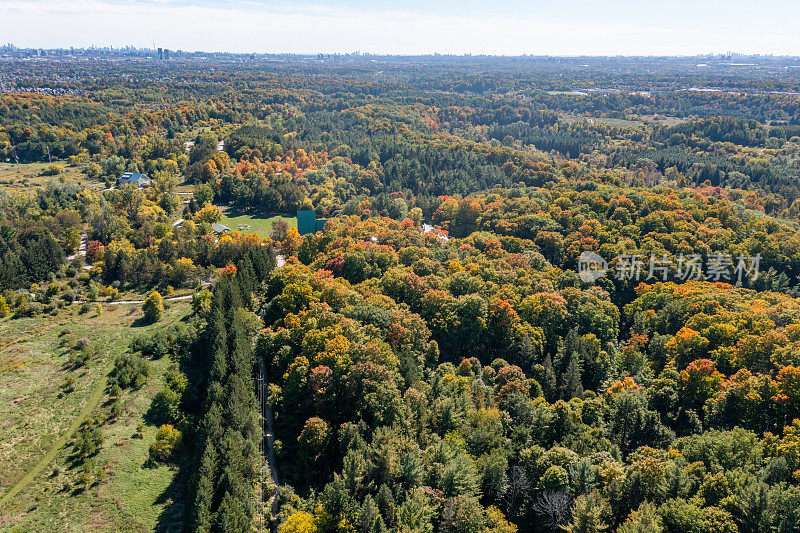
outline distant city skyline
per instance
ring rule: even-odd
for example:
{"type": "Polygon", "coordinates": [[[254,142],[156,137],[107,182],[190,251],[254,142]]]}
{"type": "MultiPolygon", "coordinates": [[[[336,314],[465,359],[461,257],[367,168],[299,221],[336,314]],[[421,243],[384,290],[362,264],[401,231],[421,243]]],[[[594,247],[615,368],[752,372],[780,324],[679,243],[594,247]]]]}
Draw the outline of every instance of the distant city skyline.
{"type": "Polygon", "coordinates": [[[18,1],[0,0],[0,40],[22,47],[39,48],[154,46],[175,50],[252,53],[347,53],[356,51],[381,54],[483,54],[506,55],[691,55],[732,52],[748,54],[800,55],[800,33],[795,26],[800,17],[800,2],[769,0],[755,3],[738,0],[701,2],[677,0],[668,5],[624,0],[601,4],[587,0],[548,2],[449,0],[439,2],[367,0],[318,0],[313,3],[259,0],[210,1],[206,0],[34,0],[18,1]]]}

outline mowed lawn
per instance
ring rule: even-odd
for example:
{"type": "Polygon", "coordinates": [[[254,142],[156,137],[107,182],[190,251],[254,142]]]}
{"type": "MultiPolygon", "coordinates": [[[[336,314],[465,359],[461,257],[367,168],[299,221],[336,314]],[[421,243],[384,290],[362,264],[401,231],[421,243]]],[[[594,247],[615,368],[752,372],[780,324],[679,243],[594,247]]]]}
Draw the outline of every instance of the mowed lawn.
{"type": "Polygon", "coordinates": [[[256,234],[264,238],[270,236],[273,224],[281,220],[285,221],[291,227],[297,227],[296,217],[276,216],[267,217],[259,214],[247,214],[228,208],[223,213],[220,223],[226,225],[233,231],[239,231],[246,234],[256,234]]]}
{"type": "Polygon", "coordinates": [[[190,311],[190,301],[171,302],[163,320],[155,324],[140,325],[141,306],[136,304],[103,304],[104,310],[99,316],[93,311],[82,315],[77,312],[77,304],[55,316],[0,320],[0,406],[0,460],[4,466],[0,471],[0,495],[4,495],[54,448],[55,454],[29,483],[0,507],[0,531],[150,531],[173,522],[181,510],[171,502],[182,500],[175,490],[175,467],[164,464],[147,464],[149,446],[154,442],[157,428],[146,423],[145,415],[155,394],[164,387],[164,374],[171,362],[169,357],[149,361],[150,375],[143,388],[122,392],[123,412],[117,419],[109,416],[110,400],[106,389],[96,404],[93,391],[104,386],[106,376],[116,356],[127,351],[133,338],[150,333],[183,319],[190,311]],[[87,462],[96,482],[84,489],[78,481],[83,468],[71,462],[73,438],[62,445],[63,437],[80,412],[89,407],[89,417],[100,420],[104,441],[100,452],[87,462]],[[69,364],[68,356],[78,341],[86,342],[92,355],[85,366],[76,369],[69,364]],[[74,390],[66,393],[65,384],[68,374],[74,379],[74,390]],[[134,436],[139,424],[143,424],[141,439],[134,436]]]}

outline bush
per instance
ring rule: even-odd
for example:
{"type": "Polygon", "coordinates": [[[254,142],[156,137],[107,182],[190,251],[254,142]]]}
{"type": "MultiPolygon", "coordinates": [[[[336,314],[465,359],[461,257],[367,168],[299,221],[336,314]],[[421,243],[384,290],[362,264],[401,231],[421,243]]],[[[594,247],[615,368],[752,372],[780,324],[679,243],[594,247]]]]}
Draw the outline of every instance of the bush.
{"type": "Polygon", "coordinates": [[[37,302],[31,302],[26,298],[22,298],[20,301],[18,306],[15,310],[15,317],[30,317],[42,314],[44,307],[43,305],[37,302]]]}
{"type": "Polygon", "coordinates": [[[86,167],[84,171],[90,179],[98,179],[102,171],[101,167],[96,163],[89,163],[86,167]]]}
{"type": "Polygon", "coordinates": [[[91,282],[87,289],[86,295],[86,299],[92,301],[96,301],[98,297],[99,291],[96,283],[91,282]]]}
{"type": "Polygon", "coordinates": [[[77,340],[76,341],[74,347],[77,350],[81,350],[87,348],[89,344],[89,339],[86,337],[82,337],[77,340]]]}
{"type": "Polygon", "coordinates": [[[64,167],[60,165],[56,164],[52,164],[42,171],[42,176],[54,176],[62,174],[64,171],[64,167]]]}
{"type": "Polygon", "coordinates": [[[90,361],[91,355],[88,349],[84,348],[71,351],[68,357],[68,361],[70,365],[76,368],[81,367],[85,365],[90,361]]]}
{"type": "Polygon", "coordinates": [[[149,452],[152,459],[164,462],[170,460],[179,450],[181,445],[182,435],[180,431],[168,424],[164,424],[159,429],[156,437],[156,441],[150,447],[149,452]]]}
{"type": "Polygon", "coordinates": [[[139,357],[132,354],[123,354],[116,358],[111,380],[112,388],[114,384],[118,385],[122,388],[139,388],[145,383],[149,375],[149,368],[146,361],[139,357]]]}
{"type": "Polygon", "coordinates": [[[75,391],[75,384],[76,378],[71,374],[67,374],[65,378],[65,382],[62,386],[62,389],[65,394],[68,394],[75,391]]]}
{"type": "Polygon", "coordinates": [[[160,321],[163,316],[164,308],[164,302],[162,297],[159,292],[154,291],[148,295],[142,307],[146,320],[152,323],[160,321]]]}
{"type": "Polygon", "coordinates": [[[82,424],[77,433],[75,441],[75,445],[76,454],[84,461],[98,452],[103,444],[103,436],[101,431],[92,421],[87,421],[82,424]]]}
{"type": "Polygon", "coordinates": [[[4,318],[9,315],[10,311],[10,308],[5,298],[1,295],[0,296],[0,318],[4,318]]]}
{"type": "Polygon", "coordinates": [[[120,398],[116,398],[112,404],[110,412],[112,418],[116,419],[122,414],[123,410],[123,404],[120,398]]]}
{"type": "Polygon", "coordinates": [[[180,415],[179,407],[180,403],[180,397],[178,393],[168,388],[157,393],[153,399],[151,405],[148,415],[157,423],[163,424],[177,421],[180,415]]]}
{"type": "Polygon", "coordinates": [[[91,263],[102,260],[105,252],[105,247],[100,241],[92,240],[87,243],[86,252],[86,262],[91,263]]]}
{"type": "Polygon", "coordinates": [[[210,310],[212,301],[212,293],[207,289],[203,289],[192,296],[192,308],[195,313],[204,318],[210,310]]]}
{"type": "Polygon", "coordinates": [[[171,325],[161,330],[146,335],[142,335],[136,338],[131,344],[131,349],[136,352],[141,352],[143,356],[150,357],[156,359],[169,355],[175,356],[181,353],[186,353],[189,347],[194,341],[196,333],[194,329],[184,324],[180,323],[171,325]]]}

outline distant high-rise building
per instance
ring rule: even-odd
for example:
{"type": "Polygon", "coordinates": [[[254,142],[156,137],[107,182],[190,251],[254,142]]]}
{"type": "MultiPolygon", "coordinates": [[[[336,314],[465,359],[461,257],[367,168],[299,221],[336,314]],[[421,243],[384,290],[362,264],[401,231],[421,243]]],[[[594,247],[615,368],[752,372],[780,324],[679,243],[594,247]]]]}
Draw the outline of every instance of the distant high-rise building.
{"type": "Polygon", "coordinates": [[[163,60],[164,58],[164,53],[163,49],[159,47],[158,50],[158,58],[159,60],[163,60]]]}
{"type": "Polygon", "coordinates": [[[164,59],[169,61],[170,51],[169,49],[165,49],[164,52],[164,59]]]}

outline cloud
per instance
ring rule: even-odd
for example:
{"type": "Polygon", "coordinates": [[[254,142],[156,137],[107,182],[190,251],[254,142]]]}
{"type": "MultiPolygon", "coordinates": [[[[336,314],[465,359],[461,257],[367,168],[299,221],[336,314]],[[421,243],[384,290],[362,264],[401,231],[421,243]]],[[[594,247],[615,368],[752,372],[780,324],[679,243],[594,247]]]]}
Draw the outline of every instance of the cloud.
{"type": "Polygon", "coordinates": [[[391,8],[339,8],[328,5],[305,5],[297,3],[267,3],[243,0],[213,3],[166,0],[129,1],[121,0],[30,0],[24,2],[1,0],[0,36],[20,46],[43,47],[105,45],[163,46],[171,49],[250,52],[293,52],[302,53],[362,51],[376,53],[453,53],[593,55],[649,55],[690,54],[734,50],[742,52],[800,54],[800,32],[783,31],[777,26],[773,31],[733,32],[725,24],[713,23],[709,27],[653,21],[593,21],[584,17],[565,18],[551,11],[514,14],[502,11],[464,15],[391,8]]]}

